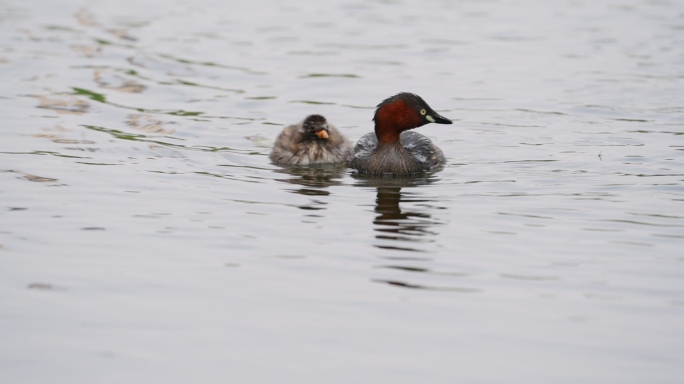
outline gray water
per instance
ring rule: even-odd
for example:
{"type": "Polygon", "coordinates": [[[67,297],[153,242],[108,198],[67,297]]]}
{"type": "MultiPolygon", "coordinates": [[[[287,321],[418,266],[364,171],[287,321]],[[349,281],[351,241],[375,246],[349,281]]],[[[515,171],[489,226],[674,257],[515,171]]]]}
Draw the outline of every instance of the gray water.
{"type": "Polygon", "coordinates": [[[0,383],[683,383],[684,379],[684,1],[299,1],[39,1],[2,1],[0,21],[0,383]],[[417,129],[441,147],[448,159],[442,172],[411,179],[366,179],[341,167],[286,169],[268,163],[269,148],[283,127],[319,112],[353,141],[371,130],[374,105],[401,90],[417,93],[455,125],[428,125],[417,129]]]}

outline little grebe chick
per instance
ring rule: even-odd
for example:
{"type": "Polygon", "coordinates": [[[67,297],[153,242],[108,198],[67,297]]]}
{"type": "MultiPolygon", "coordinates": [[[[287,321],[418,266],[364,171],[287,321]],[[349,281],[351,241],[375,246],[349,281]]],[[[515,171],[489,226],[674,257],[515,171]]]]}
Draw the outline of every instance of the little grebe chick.
{"type": "Polygon", "coordinates": [[[334,126],[329,124],[322,115],[309,115],[303,122],[286,127],[278,137],[269,158],[273,163],[281,165],[300,165],[330,163],[347,163],[351,155],[351,143],[334,126]]]}
{"type": "Polygon", "coordinates": [[[422,126],[429,123],[452,124],[452,121],[438,114],[420,96],[410,93],[400,93],[385,100],[378,105],[373,119],[375,123],[375,131],[364,135],[356,144],[350,166],[362,174],[380,175],[391,174],[397,176],[406,176],[430,170],[446,162],[442,151],[425,136],[415,132],[407,132],[408,130],[422,126]]]}

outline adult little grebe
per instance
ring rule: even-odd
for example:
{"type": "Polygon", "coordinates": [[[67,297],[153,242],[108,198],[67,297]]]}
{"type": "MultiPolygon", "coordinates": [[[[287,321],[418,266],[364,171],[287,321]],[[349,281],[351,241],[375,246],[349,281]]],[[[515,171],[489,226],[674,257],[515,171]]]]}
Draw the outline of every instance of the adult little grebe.
{"type": "Polygon", "coordinates": [[[400,93],[385,100],[378,105],[373,119],[375,123],[375,132],[364,135],[356,144],[350,166],[362,174],[380,175],[391,174],[397,176],[406,176],[433,169],[437,166],[443,164],[446,160],[441,150],[426,137],[416,132],[405,132],[411,129],[419,127],[429,123],[452,124],[450,120],[438,114],[419,96],[411,93],[400,93]]]}
{"type": "Polygon", "coordinates": [[[273,163],[283,165],[302,165],[320,163],[343,163],[348,161],[351,155],[351,143],[333,126],[327,123],[326,119],[320,115],[309,115],[303,122],[286,127],[278,137],[269,158],[273,163]]]}

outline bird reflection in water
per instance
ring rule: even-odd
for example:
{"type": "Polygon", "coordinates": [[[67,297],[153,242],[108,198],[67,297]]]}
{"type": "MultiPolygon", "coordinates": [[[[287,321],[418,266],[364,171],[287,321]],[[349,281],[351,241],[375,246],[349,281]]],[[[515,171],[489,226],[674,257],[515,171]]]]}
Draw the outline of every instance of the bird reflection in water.
{"type": "Polygon", "coordinates": [[[435,271],[428,263],[434,258],[423,254],[431,252],[438,238],[435,227],[444,223],[433,216],[436,212],[447,208],[440,205],[438,200],[424,195],[425,188],[420,188],[439,180],[433,176],[406,178],[362,178],[358,175],[353,175],[357,180],[356,186],[376,187],[376,202],[374,211],[376,215],[373,220],[376,241],[374,246],[384,252],[378,257],[389,261],[375,267],[385,271],[371,281],[405,288],[456,291],[472,291],[466,288],[435,285],[436,276],[445,276],[454,274],[435,271]]]}
{"type": "MultiPolygon", "coordinates": [[[[381,240],[374,246],[379,249],[419,252],[426,252],[424,244],[435,242],[431,237],[437,235],[431,228],[442,223],[431,218],[430,210],[442,209],[434,205],[435,201],[418,194],[401,190],[428,184],[437,180],[432,176],[411,178],[367,178],[359,179],[358,186],[374,186],[377,190],[375,212],[378,214],[373,221],[376,239],[381,240]],[[420,204],[420,208],[408,209],[402,209],[401,204],[420,204]],[[413,245],[417,243],[421,243],[417,248],[413,245]]],[[[393,257],[393,259],[417,259],[414,257],[393,257]]]]}
{"type": "Polygon", "coordinates": [[[285,183],[291,184],[299,188],[285,189],[289,192],[313,197],[308,203],[299,207],[300,209],[307,210],[323,210],[328,203],[319,198],[330,195],[328,187],[342,185],[341,179],[347,170],[343,165],[329,164],[315,164],[305,166],[294,166],[283,168],[278,168],[275,172],[292,176],[288,178],[278,178],[275,180],[285,183]]]}
{"type": "MultiPolygon", "coordinates": [[[[381,240],[390,240],[400,242],[427,242],[423,237],[436,234],[429,228],[436,223],[430,220],[431,218],[429,214],[423,212],[409,211],[403,211],[400,207],[400,202],[424,202],[424,200],[416,199],[410,197],[406,194],[401,192],[401,187],[382,187],[377,190],[376,206],[375,211],[378,215],[373,222],[375,225],[375,231],[379,232],[375,237],[381,240]]],[[[384,249],[392,249],[410,251],[422,251],[415,248],[396,245],[384,245],[382,243],[375,246],[384,249]]]]}

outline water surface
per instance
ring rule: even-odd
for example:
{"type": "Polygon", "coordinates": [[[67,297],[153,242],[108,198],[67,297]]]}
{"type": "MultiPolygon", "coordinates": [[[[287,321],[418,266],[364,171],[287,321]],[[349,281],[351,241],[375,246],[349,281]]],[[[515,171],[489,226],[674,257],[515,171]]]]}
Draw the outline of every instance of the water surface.
{"type": "Polygon", "coordinates": [[[0,292],[0,381],[10,383],[233,382],[376,383],[498,383],[505,381],[532,383],[680,383],[684,377],[684,60],[684,15],[681,1],[432,1],[232,2],[203,0],[194,2],[66,1],[4,2],[0,25],[0,292]],[[399,91],[415,92],[455,125],[427,125],[418,130],[439,144],[449,161],[441,172],[408,179],[361,178],[340,167],[282,168],[268,163],[269,148],[283,127],[319,112],[354,141],[371,130],[374,106],[399,91]]]}

